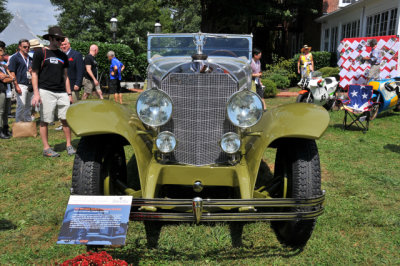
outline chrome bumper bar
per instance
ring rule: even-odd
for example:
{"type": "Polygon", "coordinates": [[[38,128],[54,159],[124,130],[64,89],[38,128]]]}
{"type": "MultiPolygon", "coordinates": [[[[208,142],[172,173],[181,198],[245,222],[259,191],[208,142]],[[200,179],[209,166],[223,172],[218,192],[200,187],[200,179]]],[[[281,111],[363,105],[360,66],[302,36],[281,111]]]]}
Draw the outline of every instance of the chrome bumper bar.
{"type": "Polygon", "coordinates": [[[324,191],[322,195],[314,198],[306,199],[281,198],[261,199],[209,199],[195,198],[190,200],[186,199],[133,199],[132,204],[134,210],[143,206],[162,207],[185,207],[192,210],[192,213],[188,212],[157,212],[131,211],[131,219],[139,221],[149,220],[152,221],[166,221],[203,222],[238,221],[282,221],[306,219],[314,219],[323,213],[323,204],[325,197],[324,191]],[[279,210],[268,212],[258,212],[255,208],[253,212],[210,212],[204,211],[210,208],[215,208],[218,207],[238,208],[245,207],[272,208],[285,208],[308,207],[314,207],[313,210],[301,211],[286,211],[279,210]]]}

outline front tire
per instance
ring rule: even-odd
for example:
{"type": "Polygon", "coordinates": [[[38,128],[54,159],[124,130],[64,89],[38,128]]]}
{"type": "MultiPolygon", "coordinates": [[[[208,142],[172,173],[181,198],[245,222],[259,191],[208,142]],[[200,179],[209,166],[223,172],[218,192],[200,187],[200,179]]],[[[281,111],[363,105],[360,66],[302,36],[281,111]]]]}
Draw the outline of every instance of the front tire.
{"type": "Polygon", "coordinates": [[[307,103],[313,103],[313,98],[311,94],[309,98],[309,93],[304,93],[306,94],[299,94],[296,99],[297,104],[298,103],[302,102],[307,103]]]}
{"type": "Polygon", "coordinates": [[[81,195],[105,195],[122,194],[117,188],[114,181],[118,180],[126,184],[127,182],[127,171],[125,155],[123,145],[117,140],[119,139],[112,136],[90,136],[86,137],[82,137],[78,146],[74,162],[72,180],[72,188],[71,193],[81,195]]]}
{"type": "Polygon", "coordinates": [[[370,112],[369,116],[370,121],[375,119],[377,116],[379,112],[380,104],[378,103],[376,104],[374,104],[369,112],[370,112]]]}
{"type": "MultiPolygon", "coordinates": [[[[315,197],[321,195],[321,176],[319,156],[317,147],[314,140],[296,139],[287,141],[278,147],[276,157],[274,178],[280,188],[277,193],[271,196],[278,197],[300,198],[302,199],[315,197]],[[287,190],[284,189],[285,182],[287,185],[287,190]]],[[[271,222],[271,226],[280,242],[285,245],[295,248],[299,248],[304,247],[311,236],[316,222],[316,218],[311,220],[287,221],[275,221],[271,222]]],[[[292,212],[310,211],[317,207],[292,208],[292,212]]]]}

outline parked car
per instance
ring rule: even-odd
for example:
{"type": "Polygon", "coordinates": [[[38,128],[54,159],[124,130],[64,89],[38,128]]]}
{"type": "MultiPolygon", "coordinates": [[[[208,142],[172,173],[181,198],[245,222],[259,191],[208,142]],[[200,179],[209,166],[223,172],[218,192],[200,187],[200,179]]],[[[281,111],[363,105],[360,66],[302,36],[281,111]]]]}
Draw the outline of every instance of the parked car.
{"type": "Polygon", "coordinates": [[[326,110],[319,106],[301,103],[287,104],[264,112],[260,97],[251,90],[251,69],[252,35],[198,34],[148,34],[148,87],[137,99],[135,113],[111,101],[92,100],[78,102],[70,107],[67,114],[68,123],[76,135],[81,137],[74,162],[71,193],[85,195],[133,195],[131,219],[145,221],[145,225],[153,225],[154,221],[203,222],[236,222],[269,221],[279,240],[286,245],[296,247],[304,246],[310,237],[318,217],[323,211],[324,193],[321,189],[321,174],[318,150],[315,140],[321,137],[329,124],[329,116],[326,110]],[[273,175],[263,157],[266,148],[277,149],[273,175]],[[125,145],[133,146],[134,154],[127,163],[124,150],[125,145]]]}

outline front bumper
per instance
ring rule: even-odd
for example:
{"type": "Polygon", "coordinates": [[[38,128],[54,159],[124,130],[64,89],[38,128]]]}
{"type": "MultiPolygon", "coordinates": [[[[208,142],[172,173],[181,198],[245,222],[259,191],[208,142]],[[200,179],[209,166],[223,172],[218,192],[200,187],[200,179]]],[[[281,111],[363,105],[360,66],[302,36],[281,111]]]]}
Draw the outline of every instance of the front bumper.
{"type": "Polygon", "coordinates": [[[314,198],[306,199],[281,198],[261,199],[204,199],[200,198],[188,199],[133,199],[132,206],[131,219],[138,221],[170,221],[193,222],[199,223],[204,222],[243,221],[241,222],[262,221],[293,221],[314,219],[321,215],[324,209],[323,204],[325,197],[325,191],[322,195],[314,198]],[[191,212],[154,212],[140,211],[140,208],[145,206],[158,207],[179,207],[191,209],[191,212]],[[245,212],[209,212],[206,210],[212,208],[243,208],[253,211],[245,212]],[[308,206],[307,210],[293,211],[286,208],[300,208],[308,206]],[[267,212],[257,210],[256,208],[268,208],[267,212]]]}

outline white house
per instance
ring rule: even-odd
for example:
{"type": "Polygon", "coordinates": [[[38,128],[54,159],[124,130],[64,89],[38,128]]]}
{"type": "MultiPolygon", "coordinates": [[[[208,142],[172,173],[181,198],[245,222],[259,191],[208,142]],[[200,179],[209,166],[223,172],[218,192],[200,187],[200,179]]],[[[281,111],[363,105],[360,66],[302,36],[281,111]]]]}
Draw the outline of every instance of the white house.
{"type": "MultiPolygon", "coordinates": [[[[316,22],[321,23],[321,42],[320,44],[321,50],[330,51],[336,51],[336,49],[343,38],[362,37],[394,35],[400,35],[400,0],[339,0],[336,4],[338,9],[322,16],[316,19],[316,22]]],[[[327,3],[334,1],[326,1],[327,3]]]]}

